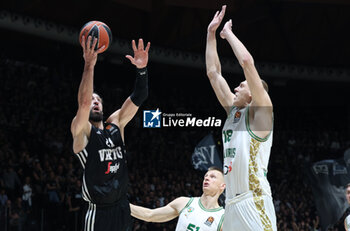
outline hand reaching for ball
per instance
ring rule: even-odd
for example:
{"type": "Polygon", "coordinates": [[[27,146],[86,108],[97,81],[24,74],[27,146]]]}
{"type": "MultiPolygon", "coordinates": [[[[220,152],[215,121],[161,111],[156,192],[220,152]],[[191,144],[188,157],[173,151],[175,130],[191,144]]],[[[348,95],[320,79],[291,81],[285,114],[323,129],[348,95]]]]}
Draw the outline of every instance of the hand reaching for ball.
{"type": "Polygon", "coordinates": [[[95,51],[95,47],[97,43],[97,38],[94,38],[92,42],[92,36],[88,36],[87,42],[85,42],[85,36],[82,36],[83,58],[84,57],[86,67],[87,66],[94,66],[96,63],[98,54],[104,51],[105,47],[105,45],[96,50],[95,51]]]}

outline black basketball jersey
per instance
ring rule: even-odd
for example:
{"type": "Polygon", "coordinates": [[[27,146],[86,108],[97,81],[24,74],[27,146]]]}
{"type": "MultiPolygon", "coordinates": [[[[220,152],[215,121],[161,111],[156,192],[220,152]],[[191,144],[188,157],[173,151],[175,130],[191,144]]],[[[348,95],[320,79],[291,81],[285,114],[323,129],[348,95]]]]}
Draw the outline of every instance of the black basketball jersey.
{"type": "Polygon", "coordinates": [[[128,174],[126,162],[126,152],[124,144],[122,140],[119,128],[114,124],[105,123],[103,130],[92,126],[89,140],[86,148],[77,154],[81,164],[84,169],[82,189],[82,193],[84,200],[101,206],[114,204],[126,196],[128,184],[128,174]]]}

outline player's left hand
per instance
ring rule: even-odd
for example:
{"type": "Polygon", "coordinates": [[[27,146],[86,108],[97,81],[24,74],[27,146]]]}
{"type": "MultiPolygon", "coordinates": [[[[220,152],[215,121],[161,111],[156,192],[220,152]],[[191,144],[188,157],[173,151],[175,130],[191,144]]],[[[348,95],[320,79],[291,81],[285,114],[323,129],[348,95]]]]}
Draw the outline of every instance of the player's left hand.
{"type": "Polygon", "coordinates": [[[148,60],[148,53],[150,46],[150,42],[148,42],[146,48],[144,48],[144,44],[142,39],[139,39],[138,44],[138,48],[136,45],[135,40],[132,40],[132,48],[134,52],[134,57],[133,57],[130,55],[126,55],[126,59],[127,57],[133,65],[134,64],[138,69],[143,68],[147,66],[148,60]]]}
{"type": "Polygon", "coordinates": [[[228,34],[231,30],[232,32],[232,21],[231,19],[227,21],[224,26],[221,32],[220,31],[220,36],[222,39],[226,39],[227,32],[228,34]]]}

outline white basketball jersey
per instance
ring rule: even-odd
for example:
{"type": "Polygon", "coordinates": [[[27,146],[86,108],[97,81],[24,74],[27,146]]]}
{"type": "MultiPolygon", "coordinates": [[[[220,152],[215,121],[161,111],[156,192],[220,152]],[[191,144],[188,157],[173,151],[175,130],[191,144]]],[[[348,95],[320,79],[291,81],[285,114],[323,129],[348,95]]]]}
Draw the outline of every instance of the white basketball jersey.
{"type": "Polygon", "coordinates": [[[345,229],[348,231],[350,231],[350,215],[348,215],[345,219],[344,225],[345,223],[345,229]]]}
{"type": "Polygon", "coordinates": [[[241,194],[251,191],[254,197],[264,194],[271,195],[271,191],[269,183],[266,176],[271,147],[272,145],[272,132],[264,139],[258,137],[250,130],[249,119],[249,107],[241,108],[233,107],[226,120],[223,130],[223,143],[224,151],[223,155],[224,161],[224,175],[226,186],[226,200],[228,201],[241,194]]]}
{"type": "Polygon", "coordinates": [[[224,211],[223,206],[215,209],[206,209],[202,204],[199,197],[191,198],[189,201],[180,213],[178,221],[176,228],[176,231],[220,231],[222,226],[224,216],[224,211]]]}

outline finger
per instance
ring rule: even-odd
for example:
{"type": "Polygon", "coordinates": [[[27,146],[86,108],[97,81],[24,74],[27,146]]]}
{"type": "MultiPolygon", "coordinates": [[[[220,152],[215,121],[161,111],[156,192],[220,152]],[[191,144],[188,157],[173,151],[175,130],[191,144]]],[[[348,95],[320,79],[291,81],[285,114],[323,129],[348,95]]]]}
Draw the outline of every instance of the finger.
{"type": "Polygon", "coordinates": [[[83,49],[84,52],[85,50],[85,37],[83,34],[81,41],[81,45],[83,49]]]}
{"type": "Polygon", "coordinates": [[[97,43],[97,38],[95,37],[93,41],[91,49],[92,48],[94,51],[97,43]]]}
{"type": "Polygon", "coordinates": [[[216,12],[213,18],[214,19],[218,16],[219,12],[220,11],[216,11],[216,12]]]}
{"type": "Polygon", "coordinates": [[[230,30],[232,30],[232,19],[230,19],[227,23],[230,30]]]}
{"type": "Polygon", "coordinates": [[[150,42],[148,42],[145,50],[146,52],[147,54],[150,48],[150,42]]]}
{"type": "Polygon", "coordinates": [[[134,52],[137,51],[135,40],[132,40],[132,48],[134,52]]]}
{"type": "Polygon", "coordinates": [[[130,60],[131,63],[134,64],[134,58],[132,56],[128,55],[125,56],[125,57],[130,60]]]}
{"type": "Polygon", "coordinates": [[[225,13],[226,7],[226,5],[224,5],[223,4],[222,9],[221,11],[225,13]]]}
{"type": "Polygon", "coordinates": [[[138,44],[138,49],[140,50],[144,50],[144,44],[142,38],[140,38],[138,44]]]}
{"type": "Polygon", "coordinates": [[[92,36],[88,36],[88,40],[86,44],[86,49],[90,49],[91,48],[90,44],[91,45],[92,36]]]}
{"type": "Polygon", "coordinates": [[[221,7],[223,8],[222,9],[220,13],[220,17],[223,18],[225,14],[226,9],[226,5],[225,5],[221,7]]]}
{"type": "Polygon", "coordinates": [[[104,45],[101,47],[96,51],[98,54],[103,52],[105,47],[105,45],[104,45]]]}

